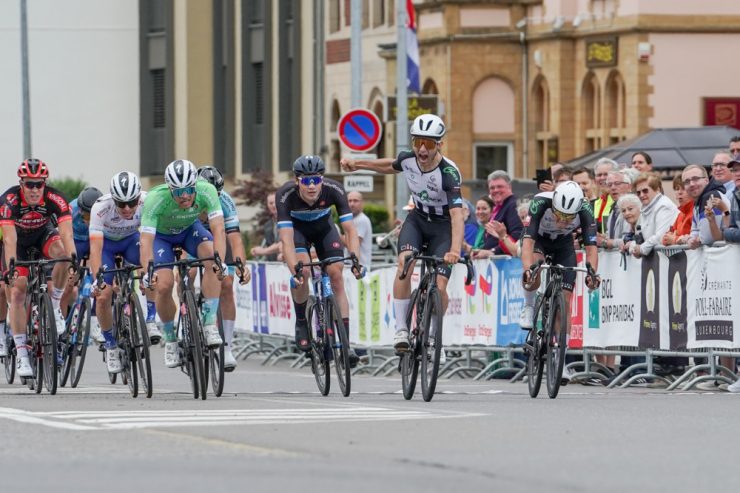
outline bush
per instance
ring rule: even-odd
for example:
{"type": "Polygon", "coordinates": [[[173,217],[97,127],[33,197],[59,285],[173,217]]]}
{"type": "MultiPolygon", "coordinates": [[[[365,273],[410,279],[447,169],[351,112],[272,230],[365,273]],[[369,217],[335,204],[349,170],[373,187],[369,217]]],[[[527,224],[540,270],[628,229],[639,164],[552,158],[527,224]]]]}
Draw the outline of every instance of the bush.
{"type": "Polygon", "coordinates": [[[251,179],[239,181],[231,193],[232,197],[237,199],[241,199],[241,203],[251,206],[256,205],[262,205],[262,210],[257,214],[256,221],[258,227],[263,226],[270,218],[269,213],[264,205],[266,201],[266,197],[277,190],[273,175],[270,171],[257,170],[252,173],[251,179]]]}
{"type": "Polygon", "coordinates": [[[363,212],[367,215],[371,222],[374,233],[389,231],[389,224],[388,226],[389,214],[387,208],[381,205],[366,203],[364,206],[363,212]]]}
{"type": "Polygon", "coordinates": [[[48,184],[60,191],[68,202],[76,199],[81,191],[88,186],[87,182],[81,179],[77,179],[68,177],[63,177],[56,180],[48,180],[48,184]]]}

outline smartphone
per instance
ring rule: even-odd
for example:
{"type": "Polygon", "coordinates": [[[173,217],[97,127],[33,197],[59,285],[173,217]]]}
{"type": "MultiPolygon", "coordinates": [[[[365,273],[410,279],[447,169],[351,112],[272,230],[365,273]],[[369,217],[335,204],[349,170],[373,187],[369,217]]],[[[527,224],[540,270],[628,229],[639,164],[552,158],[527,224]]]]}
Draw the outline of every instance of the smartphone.
{"type": "Polygon", "coordinates": [[[552,177],[551,168],[546,169],[536,169],[536,177],[535,179],[538,186],[546,181],[552,182],[553,178],[552,177]]]}

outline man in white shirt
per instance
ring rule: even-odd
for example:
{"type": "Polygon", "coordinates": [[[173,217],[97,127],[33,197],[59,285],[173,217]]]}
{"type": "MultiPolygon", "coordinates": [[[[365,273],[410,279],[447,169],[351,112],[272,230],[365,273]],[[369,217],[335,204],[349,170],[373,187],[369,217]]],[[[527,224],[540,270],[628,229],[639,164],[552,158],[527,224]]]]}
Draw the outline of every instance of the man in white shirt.
{"type": "Polygon", "coordinates": [[[360,245],[360,262],[369,272],[372,259],[372,227],[371,222],[368,216],[364,214],[363,210],[364,206],[362,193],[355,191],[347,193],[348,204],[353,216],[353,221],[359,237],[360,245]]]}

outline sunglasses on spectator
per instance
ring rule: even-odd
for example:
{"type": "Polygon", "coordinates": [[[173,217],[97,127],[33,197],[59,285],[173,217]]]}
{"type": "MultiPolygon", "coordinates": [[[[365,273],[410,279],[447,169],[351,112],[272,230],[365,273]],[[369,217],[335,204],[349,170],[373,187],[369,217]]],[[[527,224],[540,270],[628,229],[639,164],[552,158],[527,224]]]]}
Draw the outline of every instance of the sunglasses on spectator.
{"type": "Polygon", "coordinates": [[[563,213],[555,209],[552,209],[554,214],[559,221],[563,222],[567,222],[571,221],[575,218],[575,214],[569,214],[563,213]]]}
{"type": "Polygon", "coordinates": [[[711,166],[714,168],[722,167],[726,167],[728,164],[728,162],[713,162],[711,166]]]}
{"type": "Polygon", "coordinates": [[[122,209],[127,208],[131,209],[135,209],[138,205],[139,201],[139,198],[137,198],[127,202],[117,201],[119,200],[114,200],[114,202],[117,208],[122,209]]]}
{"type": "Polygon", "coordinates": [[[45,185],[45,181],[23,181],[23,185],[25,188],[32,189],[40,189],[44,187],[45,185]]]}
{"type": "Polygon", "coordinates": [[[175,198],[179,198],[183,196],[184,195],[193,195],[195,192],[195,187],[193,186],[189,186],[191,187],[177,188],[171,189],[171,193],[175,198]]]}
{"type": "Polygon", "coordinates": [[[300,183],[305,186],[318,185],[322,183],[323,181],[323,176],[319,175],[312,175],[308,176],[302,176],[300,179],[300,183]]]}
{"type": "Polygon", "coordinates": [[[616,181],[614,182],[607,182],[606,181],[605,186],[609,187],[616,186],[620,185],[624,183],[626,184],[628,182],[624,182],[616,181]]]}
{"type": "Polygon", "coordinates": [[[439,142],[433,139],[421,137],[412,137],[412,146],[419,149],[423,145],[428,150],[433,150],[437,147],[439,142]]]}
{"type": "Polygon", "coordinates": [[[650,192],[650,188],[643,188],[645,189],[636,190],[635,193],[639,196],[645,194],[646,196],[650,192]]]}
{"type": "Polygon", "coordinates": [[[687,187],[700,181],[704,179],[706,179],[706,177],[695,176],[687,179],[683,181],[684,188],[685,187],[687,187]]]}

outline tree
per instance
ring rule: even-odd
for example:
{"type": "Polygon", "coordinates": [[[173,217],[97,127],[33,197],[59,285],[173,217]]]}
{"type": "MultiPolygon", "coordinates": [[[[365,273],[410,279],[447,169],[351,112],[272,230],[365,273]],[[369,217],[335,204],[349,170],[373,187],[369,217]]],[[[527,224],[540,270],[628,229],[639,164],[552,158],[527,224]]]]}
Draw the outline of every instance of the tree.
{"type": "Polygon", "coordinates": [[[88,186],[87,182],[83,180],[69,177],[63,177],[55,180],[49,180],[48,184],[60,191],[68,202],[76,199],[81,191],[88,186]]]}
{"type": "Polygon", "coordinates": [[[256,218],[258,227],[263,226],[270,218],[269,213],[264,205],[268,194],[275,192],[277,188],[274,182],[274,177],[271,171],[257,170],[252,173],[251,180],[239,180],[231,195],[235,198],[240,199],[243,204],[251,206],[258,205],[263,206],[256,218]]]}

